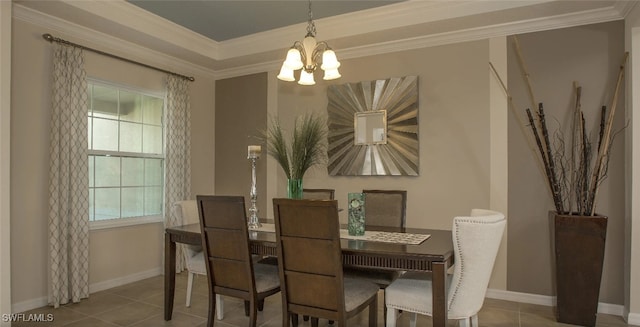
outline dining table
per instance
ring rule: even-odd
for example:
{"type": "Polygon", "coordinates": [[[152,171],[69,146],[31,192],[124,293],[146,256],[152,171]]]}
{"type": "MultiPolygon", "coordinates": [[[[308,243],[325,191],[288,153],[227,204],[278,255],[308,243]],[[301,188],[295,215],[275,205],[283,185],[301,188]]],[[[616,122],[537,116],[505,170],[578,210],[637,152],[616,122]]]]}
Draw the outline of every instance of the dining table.
{"type": "MultiPolygon", "coordinates": [[[[386,240],[382,241],[363,237],[349,237],[344,234],[346,238],[341,238],[343,266],[403,271],[416,271],[431,272],[432,276],[433,326],[445,326],[447,322],[447,272],[454,262],[454,253],[451,230],[388,227],[378,226],[367,226],[365,234],[369,235],[378,234],[402,236],[406,234],[414,236],[427,235],[426,240],[419,242],[407,243],[386,240]]],[[[176,262],[176,243],[195,245],[202,245],[201,231],[199,224],[189,224],[165,228],[164,320],[169,321],[172,317],[175,288],[176,262]]],[[[276,234],[270,228],[261,228],[257,230],[249,230],[250,246],[252,254],[264,256],[277,256],[276,241],[276,234]]]]}

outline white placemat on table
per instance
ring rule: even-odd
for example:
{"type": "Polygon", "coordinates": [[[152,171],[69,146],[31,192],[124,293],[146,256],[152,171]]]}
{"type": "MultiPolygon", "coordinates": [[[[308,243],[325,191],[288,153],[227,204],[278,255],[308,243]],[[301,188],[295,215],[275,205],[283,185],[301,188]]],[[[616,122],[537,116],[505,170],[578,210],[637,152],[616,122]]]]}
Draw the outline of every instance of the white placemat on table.
{"type": "MultiPolygon", "coordinates": [[[[403,244],[416,245],[420,244],[429,238],[430,234],[423,234],[401,233],[395,232],[373,231],[365,231],[365,235],[361,236],[351,236],[346,229],[340,229],[340,237],[344,239],[350,239],[372,241],[379,242],[403,244]]],[[[275,233],[275,224],[263,223],[261,227],[256,230],[258,231],[275,233]]]]}

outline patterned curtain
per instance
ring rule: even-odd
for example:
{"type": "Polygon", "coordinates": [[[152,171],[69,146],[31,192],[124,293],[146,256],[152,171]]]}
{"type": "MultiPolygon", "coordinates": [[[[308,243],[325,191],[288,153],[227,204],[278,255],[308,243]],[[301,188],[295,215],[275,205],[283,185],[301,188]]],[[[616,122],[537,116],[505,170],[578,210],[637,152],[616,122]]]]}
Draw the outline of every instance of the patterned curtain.
{"type": "Polygon", "coordinates": [[[88,101],[86,75],[83,67],[84,57],[82,51],[78,48],[57,44],[53,45],[53,76],[50,156],[49,201],[49,232],[50,270],[49,303],[55,307],[71,301],[75,303],[89,296],[89,197],[87,129],[87,105],[88,101]]]}
{"type": "MultiPolygon", "coordinates": [[[[190,199],[191,180],[190,147],[190,108],[189,81],[177,76],[167,74],[166,123],[165,142],[166,146],[165,161],[165,193],[164,202],[165,226],[169,227],[183,224],[172,213],[171,207],[178,201],[190,199]]],[[[184,270],[185,264],[182,249],[178,249],[176,259],[176,272],[184,270]]]]}

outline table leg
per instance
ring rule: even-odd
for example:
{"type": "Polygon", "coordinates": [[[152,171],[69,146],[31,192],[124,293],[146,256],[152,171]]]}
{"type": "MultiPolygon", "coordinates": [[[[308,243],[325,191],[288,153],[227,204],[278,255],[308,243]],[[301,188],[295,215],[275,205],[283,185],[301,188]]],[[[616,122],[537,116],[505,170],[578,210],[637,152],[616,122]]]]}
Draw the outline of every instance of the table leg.
{"type": "Polygon", "coordinates": [[[164,262],[165,266],[164,281],[164,317],[165,321],[171,320],[172,316],[175,288],[176,260],[176,243],[171,241],[169,233],[165,233],[165,258],[164,262]]]}
{"type": "Polygon", "coordinates": [[[447,323],[447,314],[448,310],[447,305],[447,284],[446,286],[447,280],[446,276],[448,267],[446,262],[434,262],[432,265],[432,288],[433,314],[433,327],[444,327],[447,323]]]}

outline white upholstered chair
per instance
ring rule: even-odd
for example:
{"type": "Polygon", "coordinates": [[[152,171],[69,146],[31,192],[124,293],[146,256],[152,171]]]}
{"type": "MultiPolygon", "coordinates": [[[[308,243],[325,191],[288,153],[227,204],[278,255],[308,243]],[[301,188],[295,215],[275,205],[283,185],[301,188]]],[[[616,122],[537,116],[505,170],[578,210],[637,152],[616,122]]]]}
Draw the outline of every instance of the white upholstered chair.
{"type": "MultiPolygon", "coordinates": [[[[195,274],[206,276],[207,273],[204,261],[204,254],[201,246],[181,244],[188,275],[186,302],[186,306],[190,308],[192,290],[193,286],[193,281],[195,274]]],[[[174,203],[173,213],[177,220],[183,224],[199,223],[199,214],[196,200],[185,200],[174,203]]],[[[216,313],[218,321],[223,319],[223,310],[224,306],[221,296],[217,294],[216,303],[216,313]]]]}
{"type": "MultiPolygon", "coordinates": [[[[453,221],[452,234],[455,256],[455,263],[452,275],[448,275],[448,318],[460,320],[460,326],[478,326],[477,314],[482,306],[506,223],[504,215],[498,212],[479,209],[473,209],[469,217],[455,217],[453,221]]],[[[412,272],[407,272],[386,288],[387,327],[395,327],[399,309],[410,314],[410,323],[411,327],[416,327],[417,313],[432,316],[432,298],[431,275],[426,273],[412,272]]]]}

